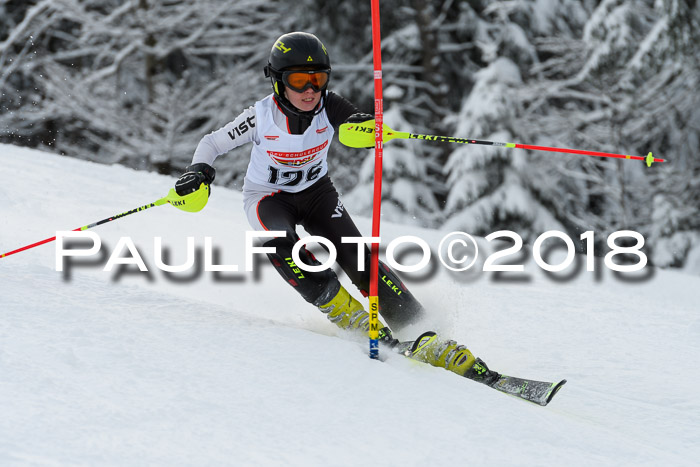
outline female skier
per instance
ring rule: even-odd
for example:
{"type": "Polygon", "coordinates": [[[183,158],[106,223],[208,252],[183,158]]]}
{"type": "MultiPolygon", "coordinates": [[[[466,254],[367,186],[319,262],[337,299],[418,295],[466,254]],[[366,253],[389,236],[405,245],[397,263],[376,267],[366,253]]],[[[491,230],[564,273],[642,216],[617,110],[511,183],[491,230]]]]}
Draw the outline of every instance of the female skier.
{"type": "MultiPolygon", "coordinates": [[[[175,184],[176,193],[183,196],[213,182],[215,177],[214,161],[218,156],[244,144],[252,143],[251,156],[243,187],[244,209],[252,229],[285,231],[287,235],[267,241],[263,246],[274,247],[276,252],[268,255],[276,270],[307,301],[326,314],[329,320],[344,329],[368,330],[369,315],[362,305],[340,283],[334,271],[310,272],[300,270],[292,260],[292,248],[299,239],[295,227],[300,224],[309,234],[323,237],[332,242],[337,251],[337,262],[365,297],[369,288],[369,271],[358,271],[357,244],[341,243],[341,237],[357,237],[361,235],[341,201],[328,173],[327,159],[335,130],[344,122],[361,122],[373,119],[371,115],[359,113],[355,105],[339,95],[327,90],[331,73],[330,59],[325,47],[316,36],[301,31],[281,35],[272,47],[264,73],[271,81],[273,92],[244,111],[224,127],[203,137],[196,149],[191,164],[175,184]]],[[[392,338],[390,327],[397,331],[421,317],[424,309],[393,272],[385,264],[379,263],[379,291],[380,314],[389,327],[380,324],[380,341],[393,347],[399,342],[392,338]]],[[[469,350],[453,341],[440,341],[434,333],[428,332],[417,339],[411,351],[415,358],[469,377],[475,360],[469,350]]],[[[306,265],[319,264],[310,252],[302,248],[299,256],[306,265]]],[[[369,264],[370,250],[365,246],[365,265],[369,264]]]]}

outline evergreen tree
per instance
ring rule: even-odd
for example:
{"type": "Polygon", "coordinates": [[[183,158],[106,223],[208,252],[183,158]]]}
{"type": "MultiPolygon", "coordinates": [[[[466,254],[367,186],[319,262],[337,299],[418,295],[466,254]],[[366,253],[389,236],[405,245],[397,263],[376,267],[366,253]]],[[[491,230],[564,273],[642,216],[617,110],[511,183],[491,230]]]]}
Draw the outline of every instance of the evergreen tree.
{"type": "MultiPolygon", "coordinates": [[[[76,1],[72,0],[54,0],[16,8],[15,12],[24,16],[16,22],[0,47],[0,64],[4,65],[0,87],[2,94],[0,105],[6,110],[0,118],[2,140],[34,145],[43,142],[59,152],[102,162],[119,162],[133,167],[159,170],[163,173],[178,173],[190,160],[195,146],[203,134],[224,124],[269,89],[261,71],[270,50],[260,44],[271,44],[288,23],[279,11],[268,4],[252,0],[203,0],[198,2],[141,0],[130,2],[111,0],[76,1]],[[22,102],[14,98],[16,90],[22,97],[22,102]]],[[[221,163],[231,169],[221,171],[221,180],[239,176],[247,164],[229,158],[221,163]]]]}
{"type": "MultiPolygon", "coordinates": [[[[551,135],[540,138],[544,131],[524,131],[521,121],[523,117],[522,91],[530,82],[539,78],[542,57],[536,49],[541,37],[557,36],[559,42],[581,31],[587,13],[578,2],[564,0],[552,2],[494,2],[480,10],[476,10],[472,25],[475,30],[474,36],[485,66],[475,73],[475,83],[468,96],[463,101],[458,114],[445,120],[455,128],[451,132],[456,136],[505,142],[515,141],[553,145],[555,138],[551,135]]],[[[559,199],[561,191],[558,185],[561,174],[556,173],[550,160],[521,151],[485,146],[463,146],[453,148],[445,168],[449,192],[445,207],[446,227],[483,235],[502,229],[514,230],[526,240],[532,240],[543,231],[563,228],[562,221],[551,214],[551,198],[559,199]]],[[[538,116],[524,117],[531,127],[539,127],[538,116]]]]}
{"type": "MultiPolygon", "coordinates": [[[[459,109],[459,103],[471,86],[471,74],[480,68],[481,54],[473,44],[474,32],[472,24],[476,14],[468,2],[412,0],[408,3],[388,0],[381,3],[382,52],[384,93],[384,106],[388,124],[400,130],[434,134],[445,130],[443,120],[459,109]]],[[[309,14],[300,26],[321,35],[333,51],[333,89],[354,101],[366,111],[373,109],[372,51],[370,12],[370,4],[341,0],[314,8],[315,2],[301,0],[302,5],[309,14]]],[[[385,217],[390,220],[409,221],[425,226],[437,226],[442,219],[441,206],[446,193],[442,168],[448,153],[447,148],[413,141],[408,143],[393,142],[385,147],[385,159],[391,168],[385,179],[385,217]]],[[[369,199],[373,190],[370,169],[374,162],[365,159],[362,175],[356,170],[358,151],[339,148],[333,161],[337,183],[347,190],[354,188],[350,203],[356,200],[363,209],[371,205],[369,199]]],[[[362,156],[370,160],[374,154],[370,152],[362,156]]]]}
{"type": "MultiPolygon", "coordinates": [[[[650,150],[669,162],[649,168],[627,161],[587,158],[553,159],[552,168],[561,174],[565,189],[539,193],[572,234],[585,230],[595,230],[602,242],[610,232],[625,229],[637,230],[649,237],[647,245],[654,263],[661,265],[680,265],[696,246],[697,218],[697,159],[699,86],[698,23],[698,5],[676,0],[665,2],[609,0],[602,2],[593,10],[580,38],[555,44],[549,39],[538,44],[538,54],[550,53],[536,68],[542,75],[522,88],[520,133],[541,134],[548,133],[563,144],[573,147],[591,147],[606,151],[645,155],[650,150]],[[686,188],[682,193],[677,192],[680,185],[686,188]]],[[[545,158],[537,155],[534,161],[545,158]]]]}
{"type": "Polygon", "coordinates": [[[651,224],[649,228],[648,244],[652,251],[651,259],[656,265],[680,267],[691,273],[700,274],[700,157],[698,153],[700,146],[700,96],[697,91],[700,87],[700,5],[695,1],[667,0],[654,5],[659,14],[647,41],[647,53],[638,57],[639,68],[647,73],[639,100],[642,113],[636,124],[644,129],[643,135],[650,143],[658,141],[668,162],[651,175],[652,189],[646,195],[647,206],[651,202],[651,224]]]}
{"type": "MultiPolygon", "coordinates": [[[[386,122],[397,130],[645,155],[649,151],[669,161],[647,168],[641,163],[570,155],[413,141],[393,141],[385,146],[383,211],[386,219],[486,234],[502,228],[516,231],[529,241],[546,229],[564,229],[574,239],[584,230],[594,230],[601,243],[612,230],[631,229],[644,233],[653,263],[700,271],[700,159],[697,154],[700,136],[700,7],[696,0],[535,0],[531,1],[381,0],[385,112],[386,122]]],[[[32,2],[0,1],[0,141],[34,146],[45,145],[56,151],[89,159],[176,174],[188,163],[200,136],[226,123],[245,107],[271,91],[261,72],[272,42],[282,33],[302,29],[319,35],[332,53],[333,72],[330,87],[371,113],[373,106],[372,52],[370,2],[292,0],[202,0],[197,2],[142,0],[40,0],[32,2]]],[[[365,212],[371,204],[373,152],[335,146],[330,162],[336,183],[353,209],[365,212]]],[[[242,148],[217,162],[218,183],[238,185],[244,174],[250,148],[242,148]]]]}

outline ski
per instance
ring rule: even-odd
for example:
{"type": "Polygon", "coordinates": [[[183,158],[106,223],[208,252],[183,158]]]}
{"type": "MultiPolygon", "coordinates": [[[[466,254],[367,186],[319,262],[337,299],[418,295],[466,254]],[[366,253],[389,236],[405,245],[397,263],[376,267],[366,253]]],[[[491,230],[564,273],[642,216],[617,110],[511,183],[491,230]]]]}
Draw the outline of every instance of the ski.
{"type": "MultiPolygon", "coordinates": [[[[567,381],[565,379],[558,382],[549,382],[539,381],[500,374],[494,371],[489,369],[481,359],[477,358],[473,366],[463,377],[486,385],[498,391],[527,401],[542,406],[546,406],[558,392],[567,381]]],[[[413,358],[413,353],[414,341],[398,342],[394,344],[393,350],[409,358],[413,358]]]]}
{"type": "Polygon", "coordinates": [[[565,379],[555,383],[538,381],[504,375],[500,375],[496,381],[487,385],[499,391],[512,396],[517,397],[542,406],[546,406],[552,399],[567,381],[565,379]]]}

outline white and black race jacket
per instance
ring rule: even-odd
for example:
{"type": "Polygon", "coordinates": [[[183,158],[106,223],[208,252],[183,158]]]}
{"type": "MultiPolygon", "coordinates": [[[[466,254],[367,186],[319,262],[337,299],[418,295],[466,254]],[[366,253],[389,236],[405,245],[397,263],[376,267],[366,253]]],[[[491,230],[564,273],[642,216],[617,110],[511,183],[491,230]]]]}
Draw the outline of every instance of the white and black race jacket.
{"type": "Polygon", "coordinates": [[[244,183],[244,192],[246,186],[264,187],[275,191],[298,192],[310,186],[328,172],[327,156],[336,127],[357,111],[356,107],[340,96],[329,92],[327,96],[328,102],[325,109],[311,119],[288,114],[278,105],[272,94],[245,110],[235,119],[223,127],[203,137],[195,151],[192,164],[202,162],[213,166],[214,161],[218,156],[247,143],[253,143],[250,160],[244,183]]]}

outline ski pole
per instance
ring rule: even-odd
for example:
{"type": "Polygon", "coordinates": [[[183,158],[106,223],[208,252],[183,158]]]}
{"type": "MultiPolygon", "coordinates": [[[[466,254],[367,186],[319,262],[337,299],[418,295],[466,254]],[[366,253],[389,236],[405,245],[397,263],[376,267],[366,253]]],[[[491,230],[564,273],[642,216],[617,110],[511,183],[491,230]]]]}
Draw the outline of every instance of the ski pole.
{"type": "MultiPolygon", "coordinates": [[[[471,144],[485,145],[498,147],[515,148],[593,156],[645,161],[649,168],[653,162],[664,162],[664,159],[654,158],[651,151],[645,156],[638,156],[605,152],[543,146],[532,145],[517,143],[506,143],[447,136],[427,135],[396,131],[383,124],[383,142],[395,139],[415,139],[448,143],[471,144]]],[[[362,123],[345,123],[340,126],[340,132],[339,136],[341,143],[347,146],[357,148],[366,148],[372,146],[374,142],[374,131],[375,123],[373,119],[362,123]]]]}
{"type": "MultiPolygon", "coordinates": [[[[172,187],[167,195],[153,202],[137,208],[104,219],[84,226],[73,229],[72,231],[83,231],[124,217],[156,206],[160,206],[168,203],[182,210],[189,212],[196,212],[202,209],[207,203],[209,194],[209,186],[203,183],[197,191],[184,196],[179,196],[172,187]]],[[[0,259],[56,240],[56,235],[26,246],[1,254],[0,259]]]]}

